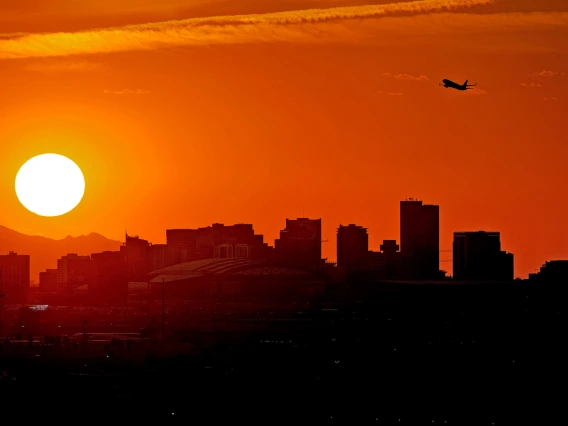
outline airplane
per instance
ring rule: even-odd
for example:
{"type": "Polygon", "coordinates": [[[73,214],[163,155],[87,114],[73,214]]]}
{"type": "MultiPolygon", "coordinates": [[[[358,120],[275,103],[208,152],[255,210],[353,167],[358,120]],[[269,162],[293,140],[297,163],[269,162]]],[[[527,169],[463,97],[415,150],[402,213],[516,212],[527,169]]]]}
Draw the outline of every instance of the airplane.
{"type": "MultiPolygon", "coordinates": [[[[468,88],[478,85],[477,84],[477,83],[470,85],[468,85],[468,80],[466,80],[464,84],[460,85],[452,81],[447,79],[443,79],[442,82],[443,82],[443,87],[448,88],[453,88],[457,90],[463,91],[464,90],[472,90],[468,88]]],[[[439,86],[442,86],[442,84],[439,83],[439,86]]]]}

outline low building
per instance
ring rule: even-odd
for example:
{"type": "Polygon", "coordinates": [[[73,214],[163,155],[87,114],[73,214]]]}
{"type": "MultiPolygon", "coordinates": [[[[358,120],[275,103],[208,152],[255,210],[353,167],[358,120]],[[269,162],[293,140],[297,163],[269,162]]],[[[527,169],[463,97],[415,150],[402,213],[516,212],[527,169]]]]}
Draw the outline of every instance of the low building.
{"type": "Polygon", "coordinates": [[[374,279],[389,279],[393,280],[410,279],[414,278],[413,260],[413,256],[404,254],[399,251],[399,246],[395,240],[384,240],[382,245],[380,246],[381,252],[368,251],[365,270],[367,277],[374,279]]]}
{"type": "Polygon", "coordinates": [[[306,269],[279,266],[259,260],[240,258],[219,258],[188,262],[154,271],[149,276],[150,292],[158,299],[162,297],[162,285],[164,285],[164,298],[169,299],[197,299],[241,301],[245,300],[268,301],[300,300],[305,297],[311,299],[319,294],[324,294],[328,277],[320,272],[306,269]]]}
{"type": "Polygon", "coordinates": [[[541,267],[539,272],[534,274],[529,274],[529,280],[533,281],[551,283],[564,283],[568,282],[568,260],[555,260],[551,261],[548,261],[541,267]]]}

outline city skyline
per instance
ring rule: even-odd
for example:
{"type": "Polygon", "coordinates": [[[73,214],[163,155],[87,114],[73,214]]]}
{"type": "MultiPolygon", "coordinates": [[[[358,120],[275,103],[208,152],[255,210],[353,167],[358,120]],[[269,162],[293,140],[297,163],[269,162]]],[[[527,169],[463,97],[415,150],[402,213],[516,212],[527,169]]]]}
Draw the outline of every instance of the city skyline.
{"type": "MultiPolygon", "coordinates": [[[[399,239],[396,202],[413,196],[440,205],[440,249],[451,249],[453,231],[498,230],[504,245],[515,254],[516,273],[524,278],[548,259],[567,258],[568,204],[561,196],[568,174],[562,162],[568,153],[563,125],[568,106],[567,18],[568,6],[564,0],[454,1],[391,2],[387,0],[279,0],[264,4],[249,0],[222,2],[209,0],[189,5],[183,0],[127,2],[62,0],[49,6],[37,1],[0,4],[0,71],[2,112],[0,118],[0,198],[3,208],[0,223],[19,232],[58,239],[95,232],[120,241],[125,228],[156,243],[165,243],[163,228],[199,227],[212,223],[250,223],[271,242],[278,237],[283,217],[323,217],[322,238],[332,240],[337,224],[357,223],[369,228],[370,248],[378,249],[383,239],[399,239]],[[13,184],[19,168],[30,158],[51,151],[71,158],[83,171],[86,185],[83,200],[65,216],[47,218],[34,215],[19,203],[13,184]],[[477,82],[475,90],[460,92],[437,86],[442,79],[477,82]],[[200,18],[212,26],[208,36],[198,30],[200,18]]],[[[325,243],[322,256],[334,259],[334,248],[325,243]]]]}
{"type": "MultiPolygon", "coordinates": [[[[403,204],[419,204],[427,208],[435,208],[436,214],[436,226],[433,232],[438,235],[440,241],[445,241],[449,238],[443,238],[440,231],[441,225],[439,218],[439,206],[432,203],[428,203],[416,198],[408,198],[400,201],[398,234],[394,236],[386,236],[374,235],[365,224],[344,222],[334,226],[334,232],[332,240],[325,236],[324,230],[319,237],[322,243],[335,242],[338,227],[347,227],[354,226],[361,227],[368,231],[367,237],[368,251],[382,251],[382,244],[386,241],[394,241],[399,246],[398,250],[402,251],[403,208],[403,204]]],[[[254,223],[246,222],[241,222],[227,225],[219,222],[211,222],[207,225],[193,227],[167,228],[163,230],[164,238],[158,241],[153,241],[144,234],[136,233],[130,233],[153,245],[163,245],[168,243],[168,235],[173,232],[195,231],[217,225],[226,226],[252,226],[259,237],[263,238],[270,248],[277,246],[278,236],[271,240],[263,233],[258,231],[254,223]]],[[[445,271],[448,276],[453,276],[454,264],[452,253],[456,234],[481,233],[496,233],[502,236],[501,231],[486,229],[453,230],[450,235],[451,242],[449,246],[444,246],[438,242],[436,252],[439,260],[435,261],[439,266],[439,271],[445,271]]],[[[532,273],[538,272],[545,263],[552,260],[563,260],[562,256],[554,256],[544,259],[536,266],[524,273],[518,271],[516,252],[507,246],[506,252],[515,254],[515,263],[514,277],[525,279],[532,273]]],[[[319,250],[320,258],[332,263],[337,263],[337,245],[331,244],[322,244],[319,250]]],[[[300,216],[295,219],[285,218],[286,224],[304,220],[309,221],[315,219],[307,217],[300,216]]],[[[324,218],[319,218],[321,229],[326,229],[322,226],[325,222],[324,218]]],[[[130,238],[126,228],[122,237],[130,238]]],[[[416,220],[416,216],[409,216],[409,220],[416,220]]],[[[282,230],[278,231],[282,236],[282,230]]]]}

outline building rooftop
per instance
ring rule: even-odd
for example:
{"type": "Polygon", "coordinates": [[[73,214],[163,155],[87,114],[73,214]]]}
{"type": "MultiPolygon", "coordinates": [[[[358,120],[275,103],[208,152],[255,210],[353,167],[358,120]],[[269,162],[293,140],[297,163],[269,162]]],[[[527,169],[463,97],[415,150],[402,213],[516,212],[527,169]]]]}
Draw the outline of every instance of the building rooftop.
{"type": "Polygon", "coordinates": [[[151,283],[171,282],[195,278],[207,275],[236,275],[265,276],[269,275],[276,276],[313,276],[313,273],[297,268],[284,267],[275,265],[271,265],[261,260],[254,260],[243,258],[215,258],[188,262],[175,265],[151,272],[149,275],[151,283]]]}

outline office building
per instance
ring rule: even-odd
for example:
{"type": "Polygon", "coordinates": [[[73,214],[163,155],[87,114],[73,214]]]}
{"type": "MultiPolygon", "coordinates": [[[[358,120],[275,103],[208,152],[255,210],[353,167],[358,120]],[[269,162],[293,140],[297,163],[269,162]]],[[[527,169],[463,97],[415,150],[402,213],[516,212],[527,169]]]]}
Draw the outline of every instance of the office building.
{"type": "Polygon", "coordinates": [[[40,272],[39,277],[39,291],[43,293],[53,293],[57,292],[58,274],[58,269],[47,269],[46,271],[40,272]]]}
{"type": "Polygon", "coordinates": [[[272,249],[264,241],[263,235],[255,234],[252,224],[238,224],[227,226],[223,224],[216,223],[211,226],[194,229],[171,229],[166,231],[167,246],[171,248],[176,263],[204,259],[224,257],[248,257],[256,259],[267,259],[272,257],[272,249]]]}
{"type": "Polygon", "coordinates": [[[413,258],[405,255],[399,251],[399,246],[395,240],[384,240],[380,247],[381,252],[368,251],[365,269],[368,273],[370,278],[377,279],[395,280],[412,279],[414,276],[413,264],[412,263],[413,258]]]}
{"type": "Polygon", "coordinates": [[[298,218],[294,220],[286,219],[286,228],[280,231],[280,238],[275,240],[275,256],[277,261],[283,265],[311,269],[316,269],[320,267],[322,263],[321,254],[321,219],[298,218]]]}
{"type": "Polygon", "coordinates": [[[57,291],[60,293],[70,293],[78,287],[89,284],[89,282],[92,277],[92,266],[90,256],[80,256],[74,253],[63,256],[57,260],[57,269],[58,273],[57,282],[57,291]]]}
{"type": "Polygon", "coordinates": [[[91,255],[93,270],[93,278],[89,286],[89,297],[92,303],[97,303],[123,304],[127,302],[128,293],[128,277],[127,260],[124,251],[106,251],[99,253],[95,253],[91,255]]]}
{"type": "Polygon", "coordinates": [[[120,252],[124,256],[126,263],[127,276],[129,281],[143,281],[146,279],[146,275],[152,270],[151,253],[151,243],[137,236],[131,236],[126,234],[124,243],[120,248],[120,252]]]}
{"type": "Polygon", "coordinates": [[[338,267],[345,267],[347,271],[358,271],[363,269],[368,256],[368,234],[366,228],[352,224],[346,226],[340,225],[337,231],[337,263],[338,267]]]}
{"type": "Polygon", "coordinates": [[[441,274],[439,267],[439,206],[435,205],[424,205],[421,200],[409,199],[400,202],[400,248],[403,255],[412,257],[414,275],[414,279],[423,280],[436,279],[440,278],[441,274]]]}
{"type": "Polygon", "coordinates": [[[20,255],[14,252],[10,252],[6,255],[0,255],[0,294],[5,294],[4,303],[21,302],[27,300],[30,284],[30,255],[20,255]]]}
{"type": "Polygon", "coordinates": [[[475,232],[455,232],[453,244],[453,279],[458,280],[501,280],[506,281],[514,279],[514,263],[513,254],[501,250],[500,232],[493,232],[477,231],[475,232]]]}

